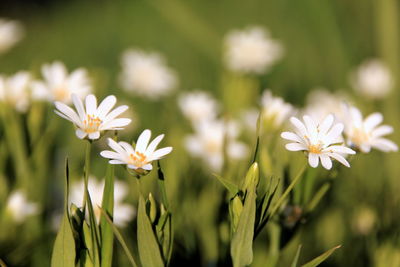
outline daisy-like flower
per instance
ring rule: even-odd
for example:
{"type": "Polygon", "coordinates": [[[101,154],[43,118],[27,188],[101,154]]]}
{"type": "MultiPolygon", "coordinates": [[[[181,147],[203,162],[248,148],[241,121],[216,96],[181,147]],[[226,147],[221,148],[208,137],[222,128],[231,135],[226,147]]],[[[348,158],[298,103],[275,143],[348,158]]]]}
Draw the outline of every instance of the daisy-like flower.
{"type": "Polygon", "coordinates": [[[120,78],[121,86],[127,91],[139,96],[154,100],[158,99],[169,94],[176,88],[178,81],[175,72],[167,66],[163,57],[157,53],[148,53],[138,50],[127,50],[122,57],[122,65],[123,69],[120,78]]]}
{"type": "Polygon", "coordinates": [[[24,192],[20,190],[16,190],[10,195],[7,203],[6,210],[11,216],[14,221],[18,223],[21,223],[25,221],[28,217],[33,216],[39,213],[39,208],[38,204],[31,202],[29,202],[24,192]]]}
{"type": "Polygon", "coordinates": [[[311,117],[307,115],[303,117],[304,123],[293,116],[290,120],[295,127],[295,132],[283,132],[280,137],[293,142],[293,143],[286,144],[286,149],[292,151],[304,151],[308,152],[308,161],[311,167],[315,168],[319,165],[319,161],[321,161],[322,166],[328,170],[332,168],[332,163],[331,158],[338,161],[347,167],[351,167],[343,155],[350,154],[355,154],[355,151],[343,145],[338,144],[341,139],[341,137],[344,127],[345,126],[341,123],[334,124],[334,119],[333,115],[328,115],[321,124],[316,123],[311,117]]]}
{"type": "Polygon", "coordinates": [[[283,51],[282,45],[278,41],[271,39],[268,32],[261,27],[251,27],[242,31],[235,30],[227,34],[225,41],[226,52],[225,53],[225,59],[227,67],[231,70],[236,72],[261,74],[268,70],[274,63],[282,57],[283,51]]]}
{"type": "Polygon", "coordinates": [[[349,100],[347,96],[340,92],[335,92],[333,93],[324,88],[316,88],[309,93],[307,97],[307,105],[303,113],[308,115],[312,117],[316,121],[320,122],[324,119],[330,114],[334,115],[336,120],[342,122],[344,115],[343,111],[342,106],[344,102],[349,100]]]}
{"type": "Polygon", "coordinates": [[[275,128],[279,128],[288,117],[291,116],[294,111],[294,107],[290,104],[285,102],[282,98],[273,96],[270,90],[265,90],[261,98],[262,118],[266,121],[271,123],[275,128]]]}
{"type": "Polygon", "coordinates": [[[351,106],[346,107],[347,112],[347,116],[345,116],[345,134],[347,139],[348,145],[352,146],[364,153],[368,153],[373,148],[380,150],[384,152],[397,151],[398,147],[395,143],[383,137],[393,132],[393,127],[386,125],[380,125],[383,120],[383,115],[377,112],[369,115],[364,119],[359,109],[355,107],[351,106]]]}
{"type": "Polygon", "coordinates": [[[368,98],[375,99],[380,99],[385,97],[392,89],[394,85],[394,81],[390,70],[384,63],[378,59],[372,59],[362,63],[356,71],[352,74],[351,79],[351,83],[356,91],[362,95],[368,98]]]}
{"type": "Polygon", "coordinates": [[[197,123],[201,121],[215,119],[219,106],[216,100],[208,93],[203,91],[198,90],[192,92],[183,94],[179,97],[178,102],[179,107],[181,110],[184,116],[192,122],[197,123]]]}
{"type": "Polygon", "coordinates": [[[77,111],[75,111],[64,103],[56,101],[55,104],[56,110],[54,112],[63,118],[72,122],[77,127],[76,132],[77,137],[81,139],[87,138],[92,140],[99,139],[102,132],[108,130],[121,130],[131,122],[131,119],[125,118],[116,118],[121,114],[127,110],[129,106],[123,105],[119,106],[113,110],[112,109],[116,103],[116,97],[112,95],[106,97],[97,107],[97,100],[95,96],[91,94],[85,97],[85,102],[86,110],[84,107],[83,103],[77,95],[72,94],[72,101],[77,111]]]}
{"type": "Polygon", "coordinates": [[[194,134],[185,138],[185,146],[188,152],[193,156],[199,158],[214,171],[220,171],[224,163],[224,145],[226,145],[226,153],[229,158],[237,160],[244,159],[248,154],[248,148],[242,143],[237,141],[236,139],[239,133],[237,124],[233,122],[226,123],[220,120],[216,120],[212,121],[204,121],[196,125],[194,134]]]}
{"type": "Polygon", "coordinates": [[[126,164],[129,169],[133,169],[140,174],[146,171],[152,170],[152,161],[159,160],[172,151],[172,147],[167,147],[155,150],[164,137],[164,134],[157,136],[154,140],[149,143],[151,136],[151,131],[147,129],[140,134],[137,141],[135,148],[128,143],[123,141],[117,142],[110,138],[108,140],[108,144],[114,151],[105,150],[100,153],[101,156],[105,158],[112,159],[108,162],[111,164],[126,164]]]}
{"type": "Polygon", "coordinates": [[[0,101],[7,103],[14,107],[19,112],[26,112],[29,106],[30,102],[30,94],[29,90],[31,79],[31,74],[25,71],[21,71],[10,77],[0,76],[0,101]]]}
{"type": "MultiPolygon", "coordinates": [[[[120,227],[125,227],[128,223],[135,215],[136,211],[131,205],[122,203],[124,199],[128,194],[128,186],[126,183],[116,180],[114,184],[114,213],[113,218],[116,225],[120,227]]],[[[92,201],[95,217],[99,223],[101,212],[100,208],[102,205],[102,201],[105,183],[105,180],[99,181],[94,177],[89,177],[88,186],[88,190],[92,201]]],[[[74,182],[71,186],[69,201],[74,204],[78,206],[82,203],[85,188],[83,180],[74,182]]]]}
{"type": "Polygon", "coordinates": [[[0,54],[4,53],[22,39],[23,35],[23,28],[20,22],[0,18],[0,54]]]}
{"type": "Polygon", "coordinates": [[[57,61],[50,64],[43,65],[41,69],[44,81],[35,81],[32,85],[32,95],[34,99],[50,101],[50,102],[57,101],[69,104],[71,103],[71,95],[75,94],[81,99],[91,92],[92,88],[86,69],[82,68],[78,68],[69,74],[67,68],[62,62],[57,61]]]}

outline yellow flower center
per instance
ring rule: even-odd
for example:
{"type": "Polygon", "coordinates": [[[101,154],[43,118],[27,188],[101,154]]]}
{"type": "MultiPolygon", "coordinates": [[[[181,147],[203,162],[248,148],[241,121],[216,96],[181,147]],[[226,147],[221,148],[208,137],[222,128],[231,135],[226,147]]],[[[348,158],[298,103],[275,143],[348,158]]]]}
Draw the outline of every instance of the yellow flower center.
{"type": "Polygon", "coordinates": [[[370,137],[370,133],[367,132],[362,129],[358,128],[355,128],[353,132],[352,138],[352,142],[358,146],[359,146],[364,143],[369,141],[370,137]]]}
{"type": "Polygon", "coordinates": [[[86,118],[83,122],[86,134],[87,133],[92,133],[98,131],[98,129],[102,122],[102,120],[95,116],[91,115],[87,115],[87,120],[86,118]]]}
{"type": "Polygon", "coordinates": [[[69,90],[67,90],[64,86],[60,86],[54,90],[54,98],[58,101],[64,101],[69,98],[69,90]]]}
{"type": "Polygon", "coordinates": [[[148,163],[147,158],[143,153],[139,152],[135,152],[134,154],[130,153],[131,164],[136,166],[140,168],[148,163]]]}
{"type": "Polygon", "coordinates": [[[322,150],[322,145],[320,144],[310,144],[308,148],[309,152],[312,153],[316,154],[320,154],[322,150]]]}

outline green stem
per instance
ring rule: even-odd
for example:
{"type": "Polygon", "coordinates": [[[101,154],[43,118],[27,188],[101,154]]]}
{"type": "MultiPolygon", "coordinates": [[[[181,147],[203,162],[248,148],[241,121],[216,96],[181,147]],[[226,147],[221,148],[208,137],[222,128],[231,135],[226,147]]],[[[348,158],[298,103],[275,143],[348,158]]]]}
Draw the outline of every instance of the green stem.
{"type": "Polygon", "coordinates": [[[91,147],[91,143],[92,142],[88,141],[86,146],[85,155],[84,177],[84,188],[85,186],[83,201],[83,213],[85,214],[86,205],[87,201],[88,193],[88,183],[90,168],[90,159],[91,147]]]}
{"type": "Polygon", "coordinates": [[[307,165],[307,162],[300,170],[296,176],[292,181],[291,183],[281,196],[273,207],[272,208],[269,217],[272,218],[274,214],[278,211],[279,208],[290,192],[299,181],[301,177],[302,177],[307,165]]]}

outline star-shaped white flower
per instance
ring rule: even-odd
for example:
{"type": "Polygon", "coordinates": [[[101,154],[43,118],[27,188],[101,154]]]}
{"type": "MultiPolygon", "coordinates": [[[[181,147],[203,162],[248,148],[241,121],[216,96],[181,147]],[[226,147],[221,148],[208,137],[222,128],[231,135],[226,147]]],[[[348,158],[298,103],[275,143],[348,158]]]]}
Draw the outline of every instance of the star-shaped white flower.
{"type": "Polygon", "coordinates": [[[30,102],[30,92],[29,92],[31,80],[31,76],[29,72],[24,71],[20,71],[15,74],[11,76],[7,77],[0,75],[0,102],[5,102],[9,104],[13,107],[19,112],[26,112],[29,106],[30,102]]]}
{"type": "Polygon", "coordinates": [[[347,107],[347,116],[345,116],[345,132],[349,146],[353,146],[361,151],[361,152],[366,153],[370,152],[371,148],[375,148],[384,152],[397,151],[398,147],[395,143],[383,137],[384,136],[393,133],[393,127],[386,125],[380,125],[383,120],[382,114],[377,112],[369,115],[364,120],[360,111],[355,107],[347,107]]]}
{"type": "Polygon", "coordinates": [[[334,119],[333,115],[328,115],[321,124],[316,123],[310,116],[303,116],[304,123],[293,116],[290,120],[295,127],[295,132],[283,132],[280,137],[293,142],[293,143],[286,144],[286,149],[293,151],[304,151],[308,152],[308,161],[311,167],[315,168],[319,165],[319,161],[321,161],[322,166],[327,169],[332,169],[332,163],[331,158],[336,160],[348,167],[351,167],[343,155],[348,154],[355,154],[355,151],[343,145],[338,145],[338,144],[342,138],[341,136],[345,125],[341,123],[334,124],[334,119]]]}
{"type": "Polygon", "coordinates": [[[7,51],[8,50],[18,42],[22,39],[24,31],[23,27],[20,22],[17,21],[0,18],[0,54],[7,51]]]}
{"type": "Polygon", "coordinates": [[[86,69],[82,68],[79,68],[69,73],[65,65],[62,62],[56,61],[50,64],[44,64],[41,69],[44,80],[42,81],[35,81],[32,85],[32,98],[40,100],[46,100],[51,102],[55,101],[59,101],[67,104],[71,104],[71,95],[76,94],[81,99],[91,92],[92,88],[86,69]]]}
{"type": "Polygon", "coordinates": [[[116,103],[116,97],[112,95],[106,97],[97,107],[97,100],[95,96],[91,94],[85,97],[85,102],[86,110],[82,102],[75,93],[72,96],[72,100],[77,112],[62,102],[55,102],[56,110],[54,112],[63,118],[72,122],[77,127],[76,132],[77,137],[81,139],[87,138],[92,140],[99,139],[102,132],[108,130],[121,130],[131,122],[131,119],[125,118],[116,118],[129,108],[125,105],[119,106],[113,110],[112,109],[116,103]]]}
{"type": "Polygon", "coordinates": [[[271,123],[273,127],[279,128],[287,118],[294,114],[294,109],[292,105],[288,103],[286,103],[283,99],[279,97],[273,96],[271,90],[265,90],[261,98],[262,118],[271,123]]]}
{"type": "Polygon", "coordinates": [[[109,138],[108,140],[108,144],[114,151],[105,150],[100,153],[101,156],[105,158],[112,159],[108,162],[111,164],[126,164],[128,168],[135,170],[144,170],[148,171],[152,170],[152,161],[160,159],[172,151],[172,147],[167,147],[156,150],[158,144],[163,140],[164,134],[157,136],[154,140],[149,143],[151,135],[151,131],[146,128],[140,135],[136,143],[135,149],[133,146],[126,142],[121,141],[117,143],[113,139],[109,138]]]}
{"type": "Polygon", "coordinates": [[[179,107],[185,117],[189,119],[193,123],[197,123],[201,121],[210,120],[214,119],[217,115],[219,108],[219,106],[217,102],[209,93],[204,91],[197,90],[191,92],[180,95],[178,102],[179,107]]]}

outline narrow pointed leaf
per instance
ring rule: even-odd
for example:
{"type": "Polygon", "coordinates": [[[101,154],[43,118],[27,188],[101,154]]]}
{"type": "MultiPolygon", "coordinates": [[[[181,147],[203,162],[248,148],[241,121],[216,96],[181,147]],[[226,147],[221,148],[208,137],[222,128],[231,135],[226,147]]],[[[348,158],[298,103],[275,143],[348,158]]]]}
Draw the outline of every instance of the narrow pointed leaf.
{"type": "Polygon", "coordinates": [[[161,255],[160,248],[153,230],[152,226],[148,217],[146,213],[145,201],[142,196],[139,196],[139,203],[137,225],[138,247],[140,259],[143,266],[150,267],[160,267],[165,266],[161,255]]]}
{"type": "Polygon", "coordinates": [[[239,190],[239,187],[237,185],[230,181],[216,174],[213,174],[218,180],[229,192],[231,196],[233,196],[237,194],[239,190]]]}
{"type": "Polygon", "coordinates": [[[292,262],[291,267],[296,267],[298,266],[298,262],[302,246],[301,244],[299,245],[294,258],[292,262]]]}
{"type": "Polygon", "coordinates": [[[341,245],[334,247],[322,254],[316,258],[305,264],[300,267],[315,267],[322,263],[324,261],[337,249],[341,247],[341,245]]]}
{"type": "Polygon", "coordinates": [[[65,175],[65,180],[66,182],[64,192],[64,213],[62,221],[61,226],[57,235],[53,249],[51,261],[51,267],[75,267],[75,242],[69,218],[68,209],[69,173],[68,160],[66,160],[65,175]]]}

